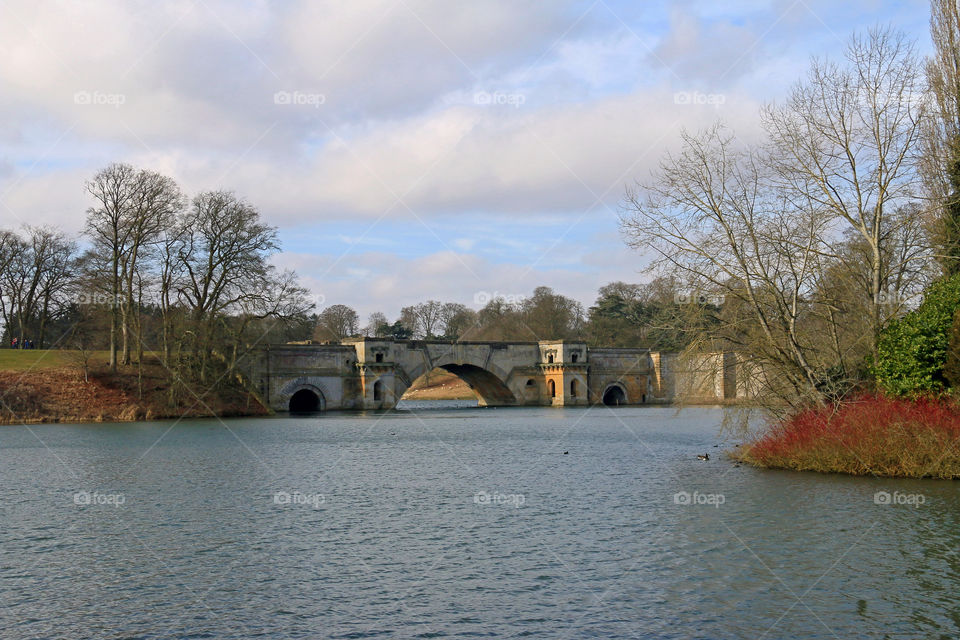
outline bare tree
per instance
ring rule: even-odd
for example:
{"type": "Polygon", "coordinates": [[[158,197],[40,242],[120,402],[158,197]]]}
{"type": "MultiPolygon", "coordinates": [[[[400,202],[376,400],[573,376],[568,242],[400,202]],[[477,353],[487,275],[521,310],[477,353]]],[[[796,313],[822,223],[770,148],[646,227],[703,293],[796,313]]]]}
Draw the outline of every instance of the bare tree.
{"type": "Polygon", "coordinates": [[[405,307],[401,311],[401,320],[412,329],[415,337],[430,339],[443,335],[445,330],[444,323],[445,316],[443,303],[435,300],[428,301],[405,307]]]}
{"type": "Polygon", "coordinates": [[[185,200],[176,183],[170,178],[148,170],[138,170],[128,164],[113,164],[98,172],[85,187],[97,204],[87,211],[87,232],[101,256],[108,263],[109,283],[107,289],[109,293],[111,314],[110,357],[111,366],[115,371],[117,363],[131,364],[131,342],[136,340],[138,355],[142,352],[142,344],[138,295],[145,271],[142,264],[145,258],[151,258],[165,230],[174,226],[176,214],[184,207],[185,200]]]}
{"type": "Polygon", "coordinates": [[[181,300],[186,304],[195,336],[193,351],[199,354],[200,380],[206,382],[209,357],[213,351],[216,324],[225,314],[242,310],[241,303],[254,299],[269,281],[268,256],[277,250],[276,229],[261,222],[257,209],[229,192],[204,192],[195,197],[191,208],[185,215],[182,222],[183,239],[178,258],[184,272],[177,287],[181,300]]]}
{"type": "Polygon", "coordinates": [[[764,108],[763,118],[772,149],[768,159],[775,171],[776,185],[786,205],[798,210],[814,209],[825,213],[832,229],[852,228],[870,247],[871,345],[873,352],[884,320],[884,236],[896,211],[917,196],[917,176],[913,165],[922,122],[922,87],[913,45],[905,36],[890,29],[874,28],[864,35],[853,36],[846,50],[847,65],[815,59],[805,81],[798,83],[784,104],[764,108]]]}
{"type": "Polygon", "coordinates": [[[930,29],[934,52],[925,64],[928,92],[928,117],[924,120],[920,168],[928,201],[929,222],[936,240],[938,257],[944,271],[949,275],[960,272],[960,7],[956,0],[931,0],[931,14],[930,29]]]}
{"type": "Polygon", "coordinates": [[[373,312],[368,317],[368,321],[366,326],[364,329],[365,335],[373,337],[382,337],[385,330],[389,325],[388,319],[384,313],[380,312],[373,312]]]}
{"type": "Polygon", "coordinates": [[[509,302],[505,297],[495,297],[476,313],[476,323],[458,337],[462,340],[537,340],[542,338],[532,331],[524,322],[519,302],[509,302]]]}
{"type": "Polygon", "coordinates": [[[345,305],[337,304],[326,308],[318,315],[317,328],[317,336],[325,339],[339,341],[357,334],[359,323],[359,317],[355,310],[345,305]]]}
{"type": "Polygon", "coordinates": [[[15,273],[17,266],[22,260],[22,255],[27,249],[26,243],[16,234],[10,231],[2,230],[0,234],[0,311],[6,332],[12,336],[14,331],[15,311],[15,298],[18,287],[15,273]]]}
{"type": "Polygon", "coordinates": [[[173,325],[176,315],[178,296],[177,289],[179,281],[183,277],[181,257],[186,255],[185,246],[186,232],[181,219],[174,219],[171,225],[163,230],[157,246],[157,263],[158,269],[157,286],[158,300],[161,317],[161,346],[163,361],[170,363],[171,343],[174,332],[173,325]]]}
{"type": "MultiPolygon", "coordinates": [[[[301,318],[313,310],[314,304],[308,299],[308,291],[299,284],[296,273],[289,270],[280,271],[269,265],[265,274],[265,279],[255,290],[252,295],[246,297],[238,302],[238,317],[232,322],[234,338],[232,342],[229,369],[236,367],[241,346],[251,342],[248,334],[251,326],[259,326],[260,322],[268,319],[276,323],[284,324],[301,318]]],[[[263,335],[263,328],[251,343],[255,345],[263,335]]]]}
{"type": "Polygon", "coordinates": [[[136,175],[129,209],[124,220],[128,242],[121,256],[122,293],[120,302],[122,338],[121,364],[131,364],[130,346],[131,334],[135,335],[139,362],[142,358],[143,347],[138,295],[143,292],[137,281],[142,281],[143,270],[142,266],[143,258],[149,258],[162,240],[164,231],[175,225],[177,213],[184,207],[185,201],[176,182],[170,178],[151,171],[141,170],[136,175]]]}
{"type": "Polygon", "coordinates": [[[580,303],[572,299],[554,292],[550,287],[540,286],[534,290],[533,295],[523,300],[520,306],[523,321],[532,334],[541,339],[569,339],[581,337],[583,331],[584,311],[580,303]]]}
{"type": "Polygon", "coordinates": [[[27,239],[14,236],[5,236],[3,249],[5,267],[0,273],[0,287],[4,320],[10,330],[15,330],[20,345],[28,338],[43,345],[45,329],[54,305],[66,302],[64,293],[73,268],[75,245],[67,240],[62,232],[46,227],[35,228],[27,227],[27,239]]]}
{"type": "Polygon", "coordinates": [[[33,257],[33,269],[37,284],[35,292],[37,324],[36,329],[36,339],[40,347],[44,347],[48,322],[55,307],[61,308],[68,302],[66,293],[75,274],[77,248],[75,243],[67,239],[62,232],[50,227],[29,229],[30,244],[33,257]]]}
{"type": "Polygon", "coordinates": [[[477,313],[464,305],[459,303],[444,303],[442,310],[442,323],[444,327],[444,338],[451,340],[459,340],[472,328],[477,324],[477,313]]]}
{"type": "Polygon", "coordinates": [[[667,156],[645,198],[636,187],[627,192],[626,211],[621,223],[630,245],[638,249],[650,248],[660,256],[659,266],[699,291],[720,291],[725,299],[737,300],[737,311],[731,322],[730,333],[734,338],[749,335],[755,358],[774,365],[794,397],[819,399],[819,378],[800,332],[801,305],[804,295],[812,289],[818,268],[820,239],[826,229],[826,216],[812,214],[799,218],[784,212],[763,188],[765,173],[755,151],[737,146],[731,134],[719,125],[697,136],[684,133],[681,154],[667,156]],[[744,332],[742,320],[746,316],[749,321],[744,332]]]}
{"type": "Polygon", "coordinates": [[[120,303],[123,279],[122,260],[127,250],[131,228],[127,223],[127,217],[135,197],[137,173],[132,166],[125,164],[112,164],[96,174],[92,180],[86,183],[86,190],[95,199],[95,205],[87,210],[86,232],[102,251],[109,265],[110,342],[109,347],[110,352],[109,363],[112,371],[116,372],[118,361],[118,336],[121,317],[120,303]]]}
{"type": "Polygon", "coordinates": [[[652,249],[660,258],[655,265],[695,290],[718,293],[724,300],[715,337],[751,358],[769,393],[792,404],[818,403],[850,389],[857,381],[850,369],[861,369],[866,356],[875,350],[878,333],[891,312],[888,287],[915,288],[929,254],[911,205],[917,178],[910,165],[919,134],[918,84],[912,48],[898,33],[875,29],[866,36],[851,39],[846,66],[815,60],[807,79],[796,86],[786,103],[763,110],[770,143],[760,149],[740,145],[721,124],[697,135],[684,133],[681,153],[667,156],[651,185],[629,189],[621,224],[631,246],[652,249]],[[859,277],[864,296],[845,297],[859,277]],[[853,335],[841,328],[865,322],[864,328],[853,335]]]}

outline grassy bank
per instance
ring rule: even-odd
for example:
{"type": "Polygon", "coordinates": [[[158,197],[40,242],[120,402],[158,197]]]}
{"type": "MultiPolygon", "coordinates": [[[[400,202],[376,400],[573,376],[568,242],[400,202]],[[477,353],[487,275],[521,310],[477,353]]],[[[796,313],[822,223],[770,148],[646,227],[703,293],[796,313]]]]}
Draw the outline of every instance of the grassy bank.
{"type": "Polygon", "coordinates": [[[51,422],[107,422],[192,417],[263,415],[268,411],[251,395],[238,388],[220,388],[209,392],[200,387],[182,391],[177,398],[171,399],[168,372],[157,359],[146,353],[142,370],[135,365],[120,367],[115,375],[108,370],[106,352],[95,352],[88,362],[88,373],[86,377],[75,352],[50,350],[0,350],[0,424],[51,422]]]}
{"type": "MultiPolygon", "coordinates": [[[[80,352],[68,350],[54,350],[32,349],[21,350],[7,349],[0,349],[0,371],[21,371],[68,367],[81,360],[80,352]]],[[[95,351],[90,353],[90,362],[95,363],[106,363],[108,359],[108,351],[95,351]]]]}
{"type": "Polygon", "coordinates": [[[784,421],[772,424],[759,438],[743,447],[736,455],[738,459],[756,466],[797,470],[895,477],[926,477],[950,479],[960,478],[960,408],[955,402],[944,399],[924,398],[915,401],[878,396],[865,396],[855,400],[818,409],[808,409],[784,421]]]}

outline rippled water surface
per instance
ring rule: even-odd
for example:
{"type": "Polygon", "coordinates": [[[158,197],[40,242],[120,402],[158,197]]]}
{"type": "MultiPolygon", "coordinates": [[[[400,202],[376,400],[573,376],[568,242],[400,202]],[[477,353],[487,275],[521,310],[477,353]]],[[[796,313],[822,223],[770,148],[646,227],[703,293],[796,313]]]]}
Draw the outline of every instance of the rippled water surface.
{"type": "Polygon", "coordinates": [[[423,403],[392,413],[97,425],[5,427],[0,431],[0,638],[428,638],[451,637],[616,638],[954,638],[960,634],[960,502],[955,484],[758,471],[728,462],[718,430],[723,410],[654,408],[528,409],[429,408],[423,403]]]}

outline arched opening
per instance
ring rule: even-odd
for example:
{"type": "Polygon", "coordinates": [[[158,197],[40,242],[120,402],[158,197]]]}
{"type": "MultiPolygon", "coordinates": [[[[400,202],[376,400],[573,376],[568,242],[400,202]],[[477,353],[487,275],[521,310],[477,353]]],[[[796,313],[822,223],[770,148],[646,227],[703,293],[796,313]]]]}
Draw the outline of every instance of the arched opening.
{"type": "Polygon", "coordinates": [[[383,385],[382,381],[378,380],[373,384],[373,400],[376,402],[381,402],[383,399],[383,385]]]}
{"type": "Polygon", "coordinates": [[[530,378],[526,382],[523,389],[523,398],[525,404],[539,404],[539,400],[540,390],[535,379],[530,378]]]}
{"type": "Polygon", "coordinates": [[[549,354],[547,358],[547,362],[551,364],[554,363],[554,356],[553,354],[549,354]]]}
{"type": "Polygon", "coordinates": [[[382,363],[383,361],[383,353],[376,353],[375,356],[375,362],[378,363],[382,363]]]}
{"type": "Polygon", "coordinates": [[[576,363],[578,360],[578,354],[576,353],[572,353],[571,357],[571,361],[572,363],[576,363]]]}
{"type": "Polygon", "coordinates": [[[621,387],[617,385],[613,385],[606,390],[602,399],[604,405],[611,406],[617,406],[627,404],[627,398],[625,393],[621,387]]]}
{"type": "Polygon", "coordinates": [[[502,380],[494,373],[478,366],[467,364],[448,364],[439,366],[416,378],[399,400],[404,401],[454,402],[459,406],[501,406],[522,404],[502,380]]]}
{"type": "Polygon", "coordinates": [[[571,379],[570,388],[570,396],[573,397],[577,397],[578,387],[578,382],[576,379],[572,380],[571,379]]]}
{"type": "Polygon", "coordinates": [[[289,413],[311,413],[320,411],[322,407],[320,397],[314,392],[308,389],[301,389],[292,395],[289,402],[289,413]]]}
{"type": "Polygon", "coordinates": [[[550,395],[551,399],[556,397],[556,392],[555,381],[553,380],[549,380],[548,383],[548,388],[550,395]]]}

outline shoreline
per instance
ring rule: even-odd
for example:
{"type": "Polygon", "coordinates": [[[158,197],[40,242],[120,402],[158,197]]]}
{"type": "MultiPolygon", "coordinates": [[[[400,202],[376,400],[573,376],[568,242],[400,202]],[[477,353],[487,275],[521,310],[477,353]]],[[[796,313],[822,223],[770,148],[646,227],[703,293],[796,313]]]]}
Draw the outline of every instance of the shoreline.
{"type": "Polygon", "coordinates": [[[198,391],[196,395],[178,390],[179,394],[171,399],[168,372],[156,364],[144,363],[142,369],[133,364],[121,367],[115,375],[99,364],[86,373],[75,367],[53,366],[0,371],[0,425],[122,423],[185,418],[250,417],[271,414],[253,394],[243,389],[230,387],[198,391]]]}

